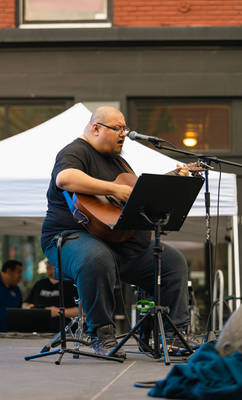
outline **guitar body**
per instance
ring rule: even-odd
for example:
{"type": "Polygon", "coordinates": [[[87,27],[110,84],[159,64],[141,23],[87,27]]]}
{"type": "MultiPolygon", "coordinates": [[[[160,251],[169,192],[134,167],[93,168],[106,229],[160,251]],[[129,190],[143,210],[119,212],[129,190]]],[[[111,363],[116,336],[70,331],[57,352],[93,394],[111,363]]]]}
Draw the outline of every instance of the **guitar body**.
{"type": "MultiPolygon", "coordinates": [[[[133,231],[129,230],[125,231],[123,230],[119,230],[115,231],[112,228],[118,220],[122,211],[122,209],[115,205],[111,202],[103,195],[97,196],[85,195],[75,193],[75,205],[79,210],[83,214],[87,217],[88,223],[84,226],[90,233],[106,241],[113,242],[122,242],[126,240],[132,236],[133,231]]],[[[114,183],[121,184],[125,184],[133,187],[137,180],[137,176],[133,174],[127,173],[122,173],[115,179],[114,183]]]]}

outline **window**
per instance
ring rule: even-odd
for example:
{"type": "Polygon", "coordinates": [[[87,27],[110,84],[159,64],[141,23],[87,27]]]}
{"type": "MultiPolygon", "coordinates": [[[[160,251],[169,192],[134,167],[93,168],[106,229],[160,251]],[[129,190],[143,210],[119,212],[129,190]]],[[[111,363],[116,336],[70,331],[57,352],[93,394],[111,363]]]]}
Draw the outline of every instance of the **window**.
{"type": "Polygon", "coordinates": [[[19,0],[19,11],[21,24],[45,24],[56,23],[54,24],[63,23],[74,23],[72,24],[87,22],[107,22],[110,18],[110,13],[111,1],[107,0],[68,0],[70,1],[62,0],[19,0]]]}
{"type": "Polygon", "coordinates": [[[71,104],[67,101],[53,100],[54,101],[46,100],[38,100],[36,99],[34,103],[26,100],[11,101],[5,102],[0,100],[0,140],[10,137],[34,127],[50,119],[64,111],[71,104]]]}
{"type": "Polygon", "coordinates": [[[210,101],[196,100],[198,99],[170,100],[146,98],[142,99],[129,99],[129,111],[130,119],[129,124],[131,128],[147,135],[156,136],[167,140],[178,148],[187,150],[190,147],[192,151],[200,150],[211,151],[217,150],[223,152],[230,151],[230,144],[231,106],[230,102],[218,100],[210,101]]]}

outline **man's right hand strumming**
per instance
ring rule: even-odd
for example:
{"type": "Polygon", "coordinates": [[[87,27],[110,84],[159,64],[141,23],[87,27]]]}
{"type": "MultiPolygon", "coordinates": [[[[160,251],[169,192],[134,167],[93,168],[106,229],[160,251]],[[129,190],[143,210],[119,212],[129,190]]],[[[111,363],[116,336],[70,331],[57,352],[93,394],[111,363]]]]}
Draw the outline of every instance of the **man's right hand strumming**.
{"type": "Polygon", "coordinates": [[[128,199],[131,193],[133,188],[130,186],[126,185],[114,184],[113,196],[119,200],[124,201],[126,202],[128,199]]]}

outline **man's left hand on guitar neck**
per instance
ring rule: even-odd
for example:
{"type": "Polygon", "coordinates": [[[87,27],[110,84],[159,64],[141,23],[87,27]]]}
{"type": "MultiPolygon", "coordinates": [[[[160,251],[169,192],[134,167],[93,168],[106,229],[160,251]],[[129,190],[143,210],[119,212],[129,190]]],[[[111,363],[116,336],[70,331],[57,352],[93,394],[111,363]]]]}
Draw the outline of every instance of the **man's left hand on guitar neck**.
{"type": "Polygon", "coordinates": [[[177,164],[176,167],[176,171],[178,175],[183,176],[189,176],[189,169],[187,165],[185,165],[177,164]]]}
{"type": "Polygon", "coordinates": [[[204,171],[204,168],[197,166],[197,163],[192,163],[185,165],[177,164],[176,167],[176,171],[178,175],[183,176],[189,176],[189,172],[194,172],[198,173],[204,171]]]}

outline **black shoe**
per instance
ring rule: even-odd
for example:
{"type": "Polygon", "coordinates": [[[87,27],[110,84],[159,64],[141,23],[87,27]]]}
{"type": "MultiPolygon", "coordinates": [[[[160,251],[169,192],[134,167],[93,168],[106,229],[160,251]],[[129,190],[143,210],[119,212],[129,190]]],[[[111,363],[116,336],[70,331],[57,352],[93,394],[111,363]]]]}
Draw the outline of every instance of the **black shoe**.
{"type": "MultiPolygon", "coordinates": [[[[108,355],[118,344],[118,343],[115,337],[113,325],[106,325],[96,329],[96,335],[92,337],[92,341],[94,338],[94,341],[91,346],[96,354],[104,355],[108,355]]],[[[115,352],[112,356],[115,357],[122,358],[126,359],[126,354],[121,348],[115,352]]]]}

